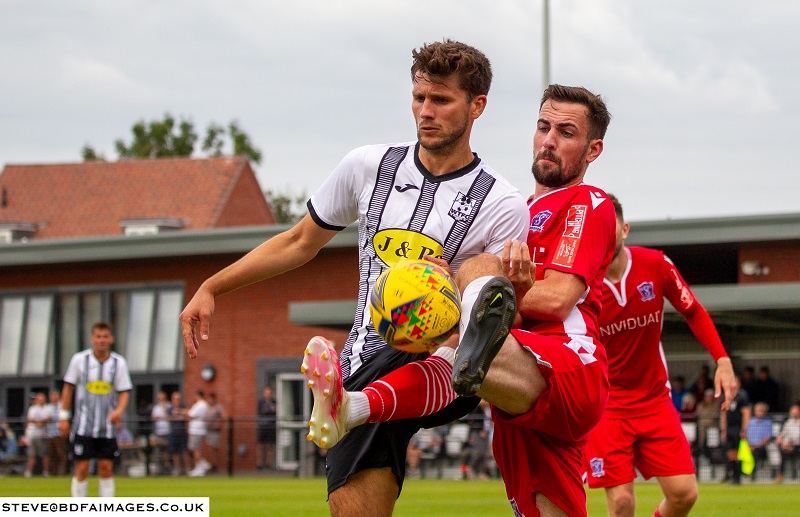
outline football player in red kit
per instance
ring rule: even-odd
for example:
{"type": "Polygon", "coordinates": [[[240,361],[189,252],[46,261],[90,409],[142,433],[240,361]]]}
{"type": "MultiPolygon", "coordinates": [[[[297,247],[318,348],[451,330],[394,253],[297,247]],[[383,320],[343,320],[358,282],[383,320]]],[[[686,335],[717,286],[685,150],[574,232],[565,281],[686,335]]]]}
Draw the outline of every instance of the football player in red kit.
{"type": "Polygon", "coordinates": [[[635,509],[633,482],[636,476],[634,466],[646,478],[657,477],[665,497],[655,510],[655,517],[687,516],[697,498],[697,482],[689,445],[681,426],[679,416],[671,400],[667,369],[661,342],[665,298],[684,316],[695,336],[708,351],[717,365],[714,383],[717,398],[724,391],[725,399],[721,408],[726,409],[736,393],[732,364],[710,317],[705,309],[697,300],[673,263],[660,251],[646,248],[623,246],[629,231],[619,201],[611,195],[616,211],[617,231],[615,256],[606,272],[602,293],[602,309],[600,315],[600,335],[608,357],[610,387],[608,403],[601,422],[591,432],[584,453],[589,488],[605,488],[609,516],[633,516],[635,509]]]}

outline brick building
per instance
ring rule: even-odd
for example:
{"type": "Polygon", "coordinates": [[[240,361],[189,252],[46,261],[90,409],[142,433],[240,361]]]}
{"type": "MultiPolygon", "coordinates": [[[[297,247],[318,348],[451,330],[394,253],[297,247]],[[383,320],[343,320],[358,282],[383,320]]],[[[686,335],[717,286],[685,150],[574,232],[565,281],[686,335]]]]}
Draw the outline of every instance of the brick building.
{"type": "MultiPolygon", "coordinates": [[[[263,385],[275,385],[279,404],[279,459],[284,468],[295,468],[303,451],[310,395],[298,370],[302,351],[310,336],[323,333],[341,346],[352,322],[357,292],[357,231],[352,226],[339,234],[309,263],[278,278],[252,285],[218,298],[210,338],[196,360],[186,361],[177,320],[180,310],[204,279],[287,227],[276,224],[250,166],[244,158],[141,160],[54,165],[8,165],[0,176],[0,407],[7,418],[23,415],[29,391],[58,385],[71,354],[87,345],[91,323],[102,318],[114,323],[118,351],[128,358],[135,386],[129,414],[152,401],[157,390],[183,390],[189,400],[194,389],[213,390],[231,415],[243,420],[253,417],[263,385]]],[[[628,244],[662,248],[674,260],[712,316],[736,364],[768,365],[782,385],[784,400],[800,399],[800,290],[800,213],[769,216],[633,222],[628,244]]],[[[671,372],[692,378],[708,357],[677,313],[667,310],[664,343],[671,372]]],[[[254,467],[253,433],[238,431],[233,446],[249,445],[236,460],[238,469],[254,467]]]]}

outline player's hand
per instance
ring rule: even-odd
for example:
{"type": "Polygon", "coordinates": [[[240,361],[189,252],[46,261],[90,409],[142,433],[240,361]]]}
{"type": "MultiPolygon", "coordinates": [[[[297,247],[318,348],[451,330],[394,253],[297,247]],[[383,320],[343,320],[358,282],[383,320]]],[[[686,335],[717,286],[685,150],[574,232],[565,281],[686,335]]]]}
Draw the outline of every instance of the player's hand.
{"type": "Polygon", "coordinates": [[[197,357],[200,344],[200,340],[205,341],[209,339],[209,333],[210,321],[214,311],[215,305],[215,300],[213,295],[201,286],[179,316],[184,344],[188,356],[193,359],[197,357]],[[199,330],[199,340],[197,334],[199,330]]]}
{"type": "Polygon", "coordinates": [[[721,410],[725,411],[729,409],[731,403],[738,392],[738,388],[736,384],[735,376],[731,360],[727,357],[723,357],[718,360],[714,379],[715,393],[715,397],[719,398],[724,391],[725,398],[721,406],[721,410]]]}
{"type": "Polygon", "coordinates": [[[521,299],[534,285],[535,265],[531,260],[529,249],[526,242],[521,242],[514,240],[506,240],[500,259],[504,274],[512,283],[514,287],[517,299],[521,299]]]}
{"type": "Polygon", "coordinates": [[[69,435],[70,425],[70,421],[68,420],[59,420],[58,426],[60,435],[65,438],[69,435]]]}
{"type": "Polygon", "coordinates": [[[115,425],[119,424],[122,420],[122,416],[123,412],[118,409],[113,410],[109,415],[109,422],[114,425],[115,425]]]}
{"type": "Polygon", "coordinates": [[[450,265],[446,260],[428,255],[427,254],[423,256],[423,259],[427,261],[432,262],[438,266],[446,270],[451,277],[455,277],[450,265]]]}

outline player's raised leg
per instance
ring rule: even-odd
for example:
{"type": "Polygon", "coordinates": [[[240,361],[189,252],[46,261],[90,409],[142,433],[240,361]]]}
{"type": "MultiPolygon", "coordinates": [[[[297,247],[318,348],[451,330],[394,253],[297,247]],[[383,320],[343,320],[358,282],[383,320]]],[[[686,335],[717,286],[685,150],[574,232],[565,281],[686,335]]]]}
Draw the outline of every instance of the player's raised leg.
{"type": "Polygon", "coordinates": [[[329,448],[336,444],[347,432],[345,425],[349,400],[347,392],[343,389],[341,370],[337,351],[327,339],[317,336],[310,340],[304,352],[304,358],[301,368],[307,379],[307,385],[312,391],[314,402],[311,417],[309,421],[309,432],[307,439],[312,440],[322,448],[329,448]]]}
{"type": "MultiPolygon", "coordinates": [[[[336,444],[351,428],[361,424],[427,416],[441,410],[456,399],[456,395],[450,384],[454,354],[453,348],[443,345],[430,356],[423,360],[414,361],[369,384],[361,391],[345,392],[341,380],[341,369],[338,356],[332,344],[324,338],[318,336],[311,339],[306,349],[301,370],[305,375],[314,398],[314,404],[309,424],[310,429],[307,438],[323,448],[329,448],[336,444]]],[[[455,335],[448,344],[454,345],[455,335]]]]}
{"type": "Polygon", "coordinates": [[[462,290],[460,336],[453,369],[452,385],[456,393],[461,396],[472,396],[480,389],[490,365],[502,346],[512,326],[516,313],[516,298],[514,288],[510,280],[503,275],[497,257],[485,254],[474,257],[465,263],[459,271],[457,279],[462,290]]]}

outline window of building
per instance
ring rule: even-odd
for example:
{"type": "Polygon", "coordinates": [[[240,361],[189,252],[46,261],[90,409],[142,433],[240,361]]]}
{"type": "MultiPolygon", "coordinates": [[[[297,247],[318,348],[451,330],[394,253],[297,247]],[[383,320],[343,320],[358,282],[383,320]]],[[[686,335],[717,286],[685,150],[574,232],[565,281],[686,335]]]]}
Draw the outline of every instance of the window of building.
{"type": "Polygon", "coordinates": [[[62,374],[66,369],[73,354],[90,346],[91,326],[98,321],[108,321],[113,325],[115,337],[114,350],[126,357],[132,373],[161,373],[183,370],[183,358],[178,317],[183,304],[183,287],[174,285],[111,287],[104,289],[71,289],[0,292],[0,377],[62,374]]]}

